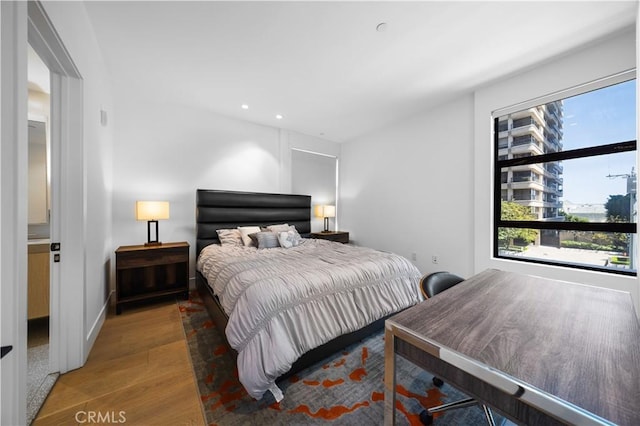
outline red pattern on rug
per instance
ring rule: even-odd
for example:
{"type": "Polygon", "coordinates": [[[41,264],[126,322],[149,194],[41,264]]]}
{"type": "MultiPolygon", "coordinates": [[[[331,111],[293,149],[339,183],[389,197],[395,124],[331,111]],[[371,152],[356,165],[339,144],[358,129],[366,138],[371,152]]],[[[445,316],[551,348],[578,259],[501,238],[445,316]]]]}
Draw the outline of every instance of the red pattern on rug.
{"type": "MultiPolygon", "coordinates": [[[[210,349],[211,359],[208,364],[210,368],[207,374],[201,376],[196,372],[197,379],[201,381],[201,399],[209,420],[220,416],[214,414],[220,410],[231,413],[248,404],[258,404],[250,398],[238,380],[237,368],[230,374],[229,368],[220,368],[218,360],[223,361],[229,350],[227,344],[221,343],[210,349]],[[206,393],[202,393],[202,388],[214,389],[206,393]]],[[[347,383],[362,382],[369,375],[367,362],[370,358],[370,349],[364,344],[353,354],[348,351],[343,351],[340,358],[326,363],[315,373],[322,372],[330,377],[323,378],[313,377],[305,378],[297,374],[289,378],[288,382],[292,385],[326,389],[339,388],[347,383]],[[356,366],[347,362],[357,356],[356,366]]],[[[310,419],[329,421],[334,421],[362,409],[379,408],[384,405],[384,395],[382,383],[378,383],[380,391],[374,390],[368,394],[367,399],[348,404],[340,404],[313,408],[308,401],[285,409],[281,403],[273,402],[264,406],[263,410],[268,410],[279,415],[302,415],[310,419]]],[[[407,389],[399,383],[396,388],[397,396],[396,406],[397,412],[402,414],[410,425],[420,425],[419,414],[422,409],[441,404],[445,395],[437,388],[426,388],[420,393],[407,389]],[[412,410],[404,404],[410,400],[414,401],[412,410]]],[[[193,343],[199,333],[215,331],[214,324],[210,319],[198,295],[194,291],[188,301],[180,305],[180,311],[183,318],[199,314],[207,315],[192,331],[186,333],[187,341],[193,343]]]]}

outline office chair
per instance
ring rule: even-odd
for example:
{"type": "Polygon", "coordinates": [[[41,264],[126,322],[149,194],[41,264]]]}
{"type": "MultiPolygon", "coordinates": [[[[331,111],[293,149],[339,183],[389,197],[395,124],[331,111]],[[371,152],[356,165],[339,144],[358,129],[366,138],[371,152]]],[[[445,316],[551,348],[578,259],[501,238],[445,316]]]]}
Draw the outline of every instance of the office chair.
{"type": "MultiPolygon", "coordinates": [[[[433,273],[423,276],[420,282],[420,288],[426,299],[431,298],[440,293],[456,285],[465,279],[445,271],[433,273]]],[[[420,419],[423,424],[430,425],[433,423],[433,413],[462,408],[478,404],[480,403],[472,398],[466,398],[461,400],[445,404],[424,410],[420,414],[420,419]]],[[[492,426],[496,426],[490,408],[481,403],[487,423],[492,426]]],[[[444,384],[442,380],[433,376],[433,383],[436,387],[440,387],[444,384]]]]}

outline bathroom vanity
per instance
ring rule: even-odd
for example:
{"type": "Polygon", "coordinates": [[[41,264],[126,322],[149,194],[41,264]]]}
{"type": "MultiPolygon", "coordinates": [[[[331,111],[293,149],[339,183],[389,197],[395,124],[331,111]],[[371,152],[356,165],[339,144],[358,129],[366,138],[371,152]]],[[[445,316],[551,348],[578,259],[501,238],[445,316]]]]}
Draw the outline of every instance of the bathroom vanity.
{"type": "Polygon", "coordinates": [[[40,318],[49,316],[50,290],[50,263],[49,240],[30,240],[28,243],[28,319],[40,318]]]}

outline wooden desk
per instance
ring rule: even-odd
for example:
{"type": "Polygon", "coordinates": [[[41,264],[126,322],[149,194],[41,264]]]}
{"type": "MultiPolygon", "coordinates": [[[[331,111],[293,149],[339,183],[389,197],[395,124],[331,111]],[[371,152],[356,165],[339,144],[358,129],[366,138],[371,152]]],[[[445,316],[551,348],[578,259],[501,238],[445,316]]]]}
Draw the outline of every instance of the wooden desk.
{"type": "Polygon", "coordinates": [[[385,425],[395,423],[395,355],[399,354],[518,423],[541,425],[552,424],[601,424],[640,425],[640,326],[629,293],[492,270],[487,270],[428,300],[404,311],[385,321],[385,425]]]}

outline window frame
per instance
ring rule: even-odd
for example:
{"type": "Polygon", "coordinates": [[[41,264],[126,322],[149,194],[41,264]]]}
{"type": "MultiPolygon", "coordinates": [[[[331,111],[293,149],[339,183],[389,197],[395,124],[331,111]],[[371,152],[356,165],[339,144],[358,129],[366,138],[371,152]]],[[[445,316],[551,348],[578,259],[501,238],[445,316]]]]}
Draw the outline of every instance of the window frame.
{"type": "Polygon", "coordinates": [[[502,170],[507,167],[554,162],[572,159],[586,158],[633,151],[637,152],[637,139],[570,150],[510,159],[500,159],[499,133],[505,130],[500,130],[500,119],[506,115],[575,96],[636,79],[636,73],[634,69],[569,89],[544,96],[501,109],[492,112],[493,152],[493,163],[494,167],[493,182],[493,254],[494,258],[588,270],[622,275],[637,276],[637,270],[616,269],[576,263],[503,255],[499,254],[498,229],[503,228],[511,228],[545,230],[560,230],[635,234],[637,239],[637,223],[593,222],[571,222],[503,220],[501,216],[502,188],[502,170]]]}

